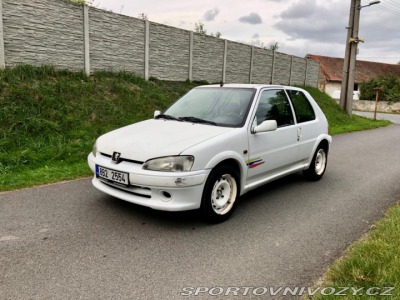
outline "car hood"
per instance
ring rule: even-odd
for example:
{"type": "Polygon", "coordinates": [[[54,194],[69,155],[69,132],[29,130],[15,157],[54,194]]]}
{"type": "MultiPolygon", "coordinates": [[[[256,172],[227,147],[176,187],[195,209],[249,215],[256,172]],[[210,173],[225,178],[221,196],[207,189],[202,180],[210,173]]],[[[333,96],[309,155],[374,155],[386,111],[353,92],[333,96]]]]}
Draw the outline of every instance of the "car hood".
{"type": "Polygon", "coordinates": [[[195,123],[158,119],[150,119],[112,131],[101,136],[97,141],[97,151],[110,155],[116,152],[121,153],[121,158],[143,162],[153,158],[174,155],[178,155],[187,149],[206,140],[233,130],[235,128],[223,127],[195,123]]]}

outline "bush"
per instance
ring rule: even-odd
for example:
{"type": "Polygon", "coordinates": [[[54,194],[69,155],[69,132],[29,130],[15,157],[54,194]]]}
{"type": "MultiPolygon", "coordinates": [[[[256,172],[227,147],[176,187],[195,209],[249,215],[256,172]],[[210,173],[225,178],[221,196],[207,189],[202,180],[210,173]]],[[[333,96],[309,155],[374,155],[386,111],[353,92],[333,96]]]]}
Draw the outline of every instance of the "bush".
{"type": "Polygon", "coordinates": [[[400,77],[395,76],[391,75],[389,76],[384,76],[375,78],[367,82],[360,83],[360,99],[365,100],[375,100],[376,94],[375,88],[379,87],[384,88],[380,94],[380,101],[400,102],[400,77]]]}

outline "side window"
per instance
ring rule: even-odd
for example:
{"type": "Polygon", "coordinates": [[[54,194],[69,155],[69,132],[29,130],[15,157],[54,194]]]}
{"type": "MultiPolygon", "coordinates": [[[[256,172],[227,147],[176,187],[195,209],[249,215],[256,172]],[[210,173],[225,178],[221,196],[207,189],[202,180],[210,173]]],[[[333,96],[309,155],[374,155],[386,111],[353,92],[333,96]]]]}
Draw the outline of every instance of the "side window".
{"type": "Polygon", "coordinates": [[[257,125],[261,124],[264,120],[276,120],[278,127],[286,126],[294,124],[294,120],[289,102],[284,91],[282,90],[264,90],[261,94],[259,103],[256,112],[257,125]]]}
{"type": "Polygon", "coordinates": [[[315,118],[315,113],[309,101],[305,95],[301,91],[291,90],[287,90],[288,93],[292,101],[294,108],[296,116],[297,123],[300,123],[314,120],[315,118]]]}

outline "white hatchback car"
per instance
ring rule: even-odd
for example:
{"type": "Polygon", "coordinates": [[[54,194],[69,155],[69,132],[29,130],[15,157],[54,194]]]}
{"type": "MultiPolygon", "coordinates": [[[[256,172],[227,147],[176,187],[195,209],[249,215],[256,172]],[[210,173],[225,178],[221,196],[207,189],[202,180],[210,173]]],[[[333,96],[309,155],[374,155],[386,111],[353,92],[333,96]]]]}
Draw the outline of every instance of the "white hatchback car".
{"type": "Polygon", "coordinates": [[[329,147],[332,139],[328,132],[328,122],[322,111],[309,93],[302,89],[288,86],[235,84],[199,86],[191,90],[163,113],[156,112],[154,118],[124,127],[105,134],[98,138],[88,158],[89,165],[94,173],[93,184],[99,190],[120,199],[159,210],[176,211],[199,209],[209,222],[220,222],[226,220],[232,213],[239,196],[266,183],[294,172],[302,171],[309,180],[319,180],[325,172],[329,147]]]}

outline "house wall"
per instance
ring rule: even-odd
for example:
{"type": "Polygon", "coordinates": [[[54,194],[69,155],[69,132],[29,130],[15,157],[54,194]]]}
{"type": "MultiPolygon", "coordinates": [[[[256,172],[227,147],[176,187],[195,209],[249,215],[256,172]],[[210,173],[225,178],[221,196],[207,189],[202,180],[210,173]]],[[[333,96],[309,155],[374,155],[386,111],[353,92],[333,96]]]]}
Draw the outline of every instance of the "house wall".
{"type": "MultiPolygon", "coordinates": [[[[326,93],[334,99],[340,99],[341,91],[341,86],[342,86],[341,82],[329,82],[325,84],[325,88],[324,92],[326,93]]],[[[359,96],[360,94],[359,90],[354,90],[353,95],[353,99],[355,100],[359,100],[359,96]]]]}
{"type": "Polygon", "coordinates": [[[339,99],[340,97],[341,86],[341,82],[329,82],[325,84],[325,87],[324,92],[328,94],[330,96],[335,99],[339,99]]]}

